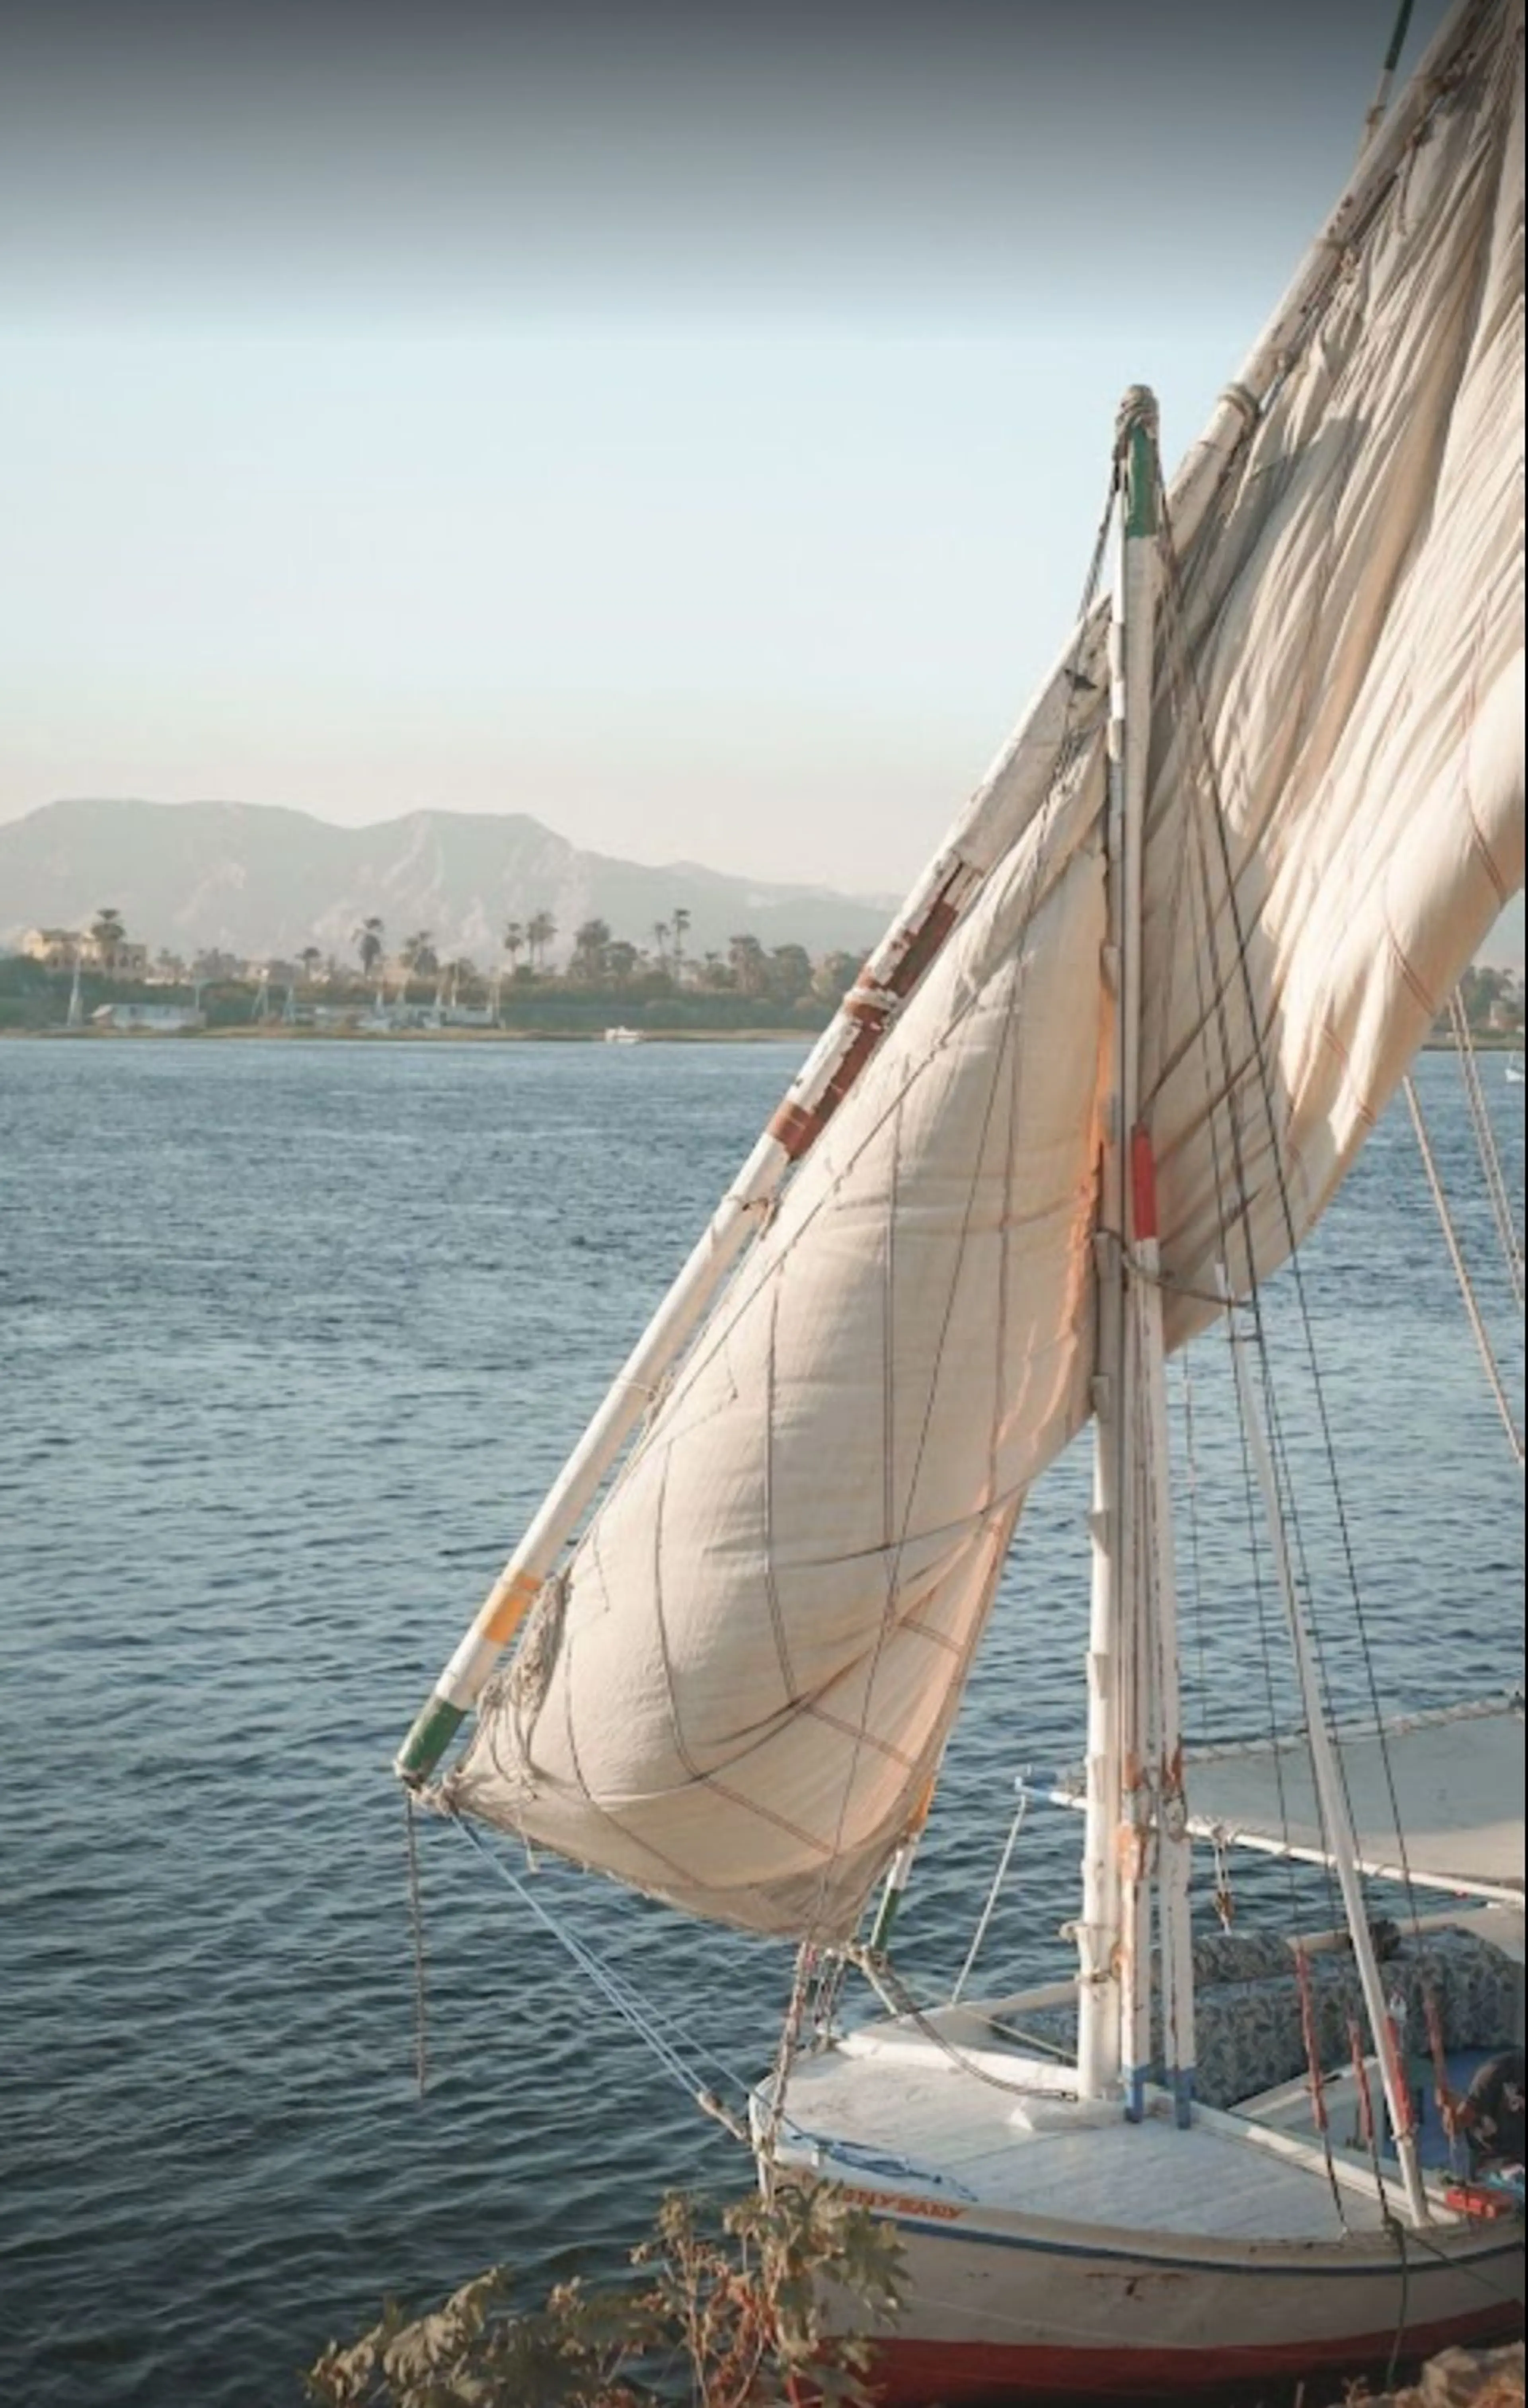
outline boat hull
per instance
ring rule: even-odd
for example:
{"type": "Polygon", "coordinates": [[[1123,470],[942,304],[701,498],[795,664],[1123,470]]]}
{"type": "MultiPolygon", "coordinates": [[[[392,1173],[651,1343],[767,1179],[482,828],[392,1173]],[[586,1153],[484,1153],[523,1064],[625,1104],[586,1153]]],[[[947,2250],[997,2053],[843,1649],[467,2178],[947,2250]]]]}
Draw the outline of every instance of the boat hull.
{"type": "Polygon", "coordinates": [[[890,2216],[904,2252],[910,2305],[897,2332],[886,2338],[877,2359],[877,2394],[886,2408],[998,2408],[998,2403],[1219,2400],[1267,2395],[1278,2386],[1383,2368],[1394,2353],[1411,2360],[1452,2344],[1510,2338],[1521,2329],[1523,2261],[1520,2223],[1443,2232],[1423,2247],[1412,2239],[1404,2267],[1398,2246],[1366,2237],[1349,2249],[1270,2244],[1198,2256],[1127,2251],[1006,2218],[1003,2231],[956,2230],[899,2214],[890,2216]]]}

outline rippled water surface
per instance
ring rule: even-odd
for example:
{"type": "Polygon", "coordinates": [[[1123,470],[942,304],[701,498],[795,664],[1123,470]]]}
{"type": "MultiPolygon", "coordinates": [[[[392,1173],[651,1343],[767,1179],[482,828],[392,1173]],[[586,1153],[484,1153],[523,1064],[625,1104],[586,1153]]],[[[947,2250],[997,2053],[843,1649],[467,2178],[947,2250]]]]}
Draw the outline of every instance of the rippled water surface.
{"type": "MultiPolygon", "coordinates": [[[[728,2141],[697,2115],[634,2036],[569,1978],[560,1951],[448,1829],[424,1833],[430,2091],[416,2098],[402,1812],[386,1767],[414,1708],[796,1064],[793,1048],[145,1042],[0,1045],[0,1629],[9,1739],[0,1998],[0,2400],[45,2408],[279,2408],[326,2336],[357,2330],[387,2290],[419,2300],[497,2259],[541,2288],[553,2271],[611,2263],[668,2185],[738,2179],[728,2141]]],[[[1517,1680],[1522,1496],[1474,1355],[1404,1113],[1392,1112],[1305,1260],[1347,1521],[1334,1512],[1289,1280],[1275,1300],[1306,1548],[1338,1688],[1350,1703],[1366,1690],[1344,1555],[1350,1544],[1386,1704],[1417,1707],[1517,1680]]],[[[1087,1465],[1074,1455],[1031,1505],[956,1743],[907,1917],[905,1970],[932,1989],[958,1967],[1011,1813],[1013,1774],[1069,1759],[1080,1733],[1088,1557],[1078,1524],[1087,1465]]],[[[769,2057],[790,1971],[784,1952],[709,1931],[549,1866],[538,1888],[719,2062],[747,2073],[769,2057]]],[[[1185,1485],[1185,1654],[1192,1724],[1221,1733],[1260,1727],[1262,1670],[1220,1348],[1194,1369],[1192,1515],[1185,1485]]],[[[1031,1825],[987,1943],[995,1977],[1063,1970],[1056,1928],[1074,1905],[1076,1829],[1060,1816],[1031,1825]]],[[[1431,1056],[1420,1075],[1516,1387],[1522,1337],[1505,1302],[1453,1063],[1431,1056]]],[[[1522,1095],[1484,1066],[1515,1199],[1522,1190],[1522,1095]]]]}

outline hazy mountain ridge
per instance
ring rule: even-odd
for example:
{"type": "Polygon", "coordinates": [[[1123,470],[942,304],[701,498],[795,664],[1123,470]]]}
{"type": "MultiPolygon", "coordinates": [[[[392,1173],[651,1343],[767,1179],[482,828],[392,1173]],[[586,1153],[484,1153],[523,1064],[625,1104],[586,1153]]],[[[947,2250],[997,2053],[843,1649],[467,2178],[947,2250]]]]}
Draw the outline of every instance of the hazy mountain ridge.
{"type": "Polygon", "coordinates": [[[284,806],[214,801],[172,805],[135,799],[57,800],[0,829],[0,944],[14,945],[30,926],[81,926],[106,904],[120,910],[131,938],[184,954],[214,948],[244,957],[295,958],[306,945],[349,960],[361,921],[380,916],[390,946],[425,928],[441,955],[468,954],[487,968],[499,959],[504,924],[549,910],[558,926],[551,958],[563,957],[581,921],[603,919],[616,937],[651,947],[654,928],[682,908],[691,914],[685,948],[691,957],[725,949],[732,935],[755,935],[766,947],[798,941],[813,953],[868,948],[886,926],[887,906],[819,888],[762,884],[685,862],[656,867],[582,851],[526,813],[472,814],[425,810],[363,827],[340,827],[284,806]]]}

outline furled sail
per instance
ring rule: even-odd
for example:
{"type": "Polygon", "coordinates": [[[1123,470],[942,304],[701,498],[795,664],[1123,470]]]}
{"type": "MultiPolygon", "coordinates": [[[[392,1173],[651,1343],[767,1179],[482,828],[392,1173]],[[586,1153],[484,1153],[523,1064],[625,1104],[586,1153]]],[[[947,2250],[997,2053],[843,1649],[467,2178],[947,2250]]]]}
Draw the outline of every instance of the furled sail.
{"type": "MultiPolygon", "coordinates": [[[[1103,971],[1103,699],[1093,692],[1046,791],[780,1201],[771,1225],[721,1297],[564,1570],[542,1592],[512,1667],[484,1691],[470,1744],[443,1786],[450,1802],[698,1913],[757,1930],[842,1938],[931,1785],[1025,1490],[1087,1417],[1094,1352],[1092,1264],[1099,1122],[1112,1009],[1103,971]]],[[[1222,1258],[1238,1285],[1275,1268],[1319,1213],[1521,868],[1521,6],[1466,8],[1403,161],[1169,566],[1153,726],[1143,944],[1145,1098],[1156,1142],[1172,1342],[1189,1335],[1222,1258]]],[[[1005,750],[995,781],[1032,751],[1032,721],[1005,750]]]]}
{"type": "MultiPolygon", "coordinates": [[[[1376,1878],[1521,1905],[1524,1890],[1524,1716],[1522,1698],[1516,1695],[1334,1728],[1361,1870],[1376,1878]]],[[[1300,1730],[1278,1737],[1189,1749],[1189,1830],[1221,1844],[1331,1866],[1333,1860],[1308,1738],[1300,1730]]],[[[1080,1810],[1086,1803],[1086,1774],[1078,1770],[1046,1793],[1052,1802],[1080,1810]]]]}

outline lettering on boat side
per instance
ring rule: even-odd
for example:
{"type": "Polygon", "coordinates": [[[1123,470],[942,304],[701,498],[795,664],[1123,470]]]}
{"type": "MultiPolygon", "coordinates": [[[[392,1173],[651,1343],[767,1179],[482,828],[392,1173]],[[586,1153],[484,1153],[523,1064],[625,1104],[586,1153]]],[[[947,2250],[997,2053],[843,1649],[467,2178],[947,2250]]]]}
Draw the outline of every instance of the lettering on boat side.
{"type": "Polygon", "coordinates": [[[959,2221],[964,2214],[963,2208],[951,2202],[905,2195],[878,2192],[840,2185],[841,2197],[852,2203],[873,2209],[947,2222],[959,2221]]]}

